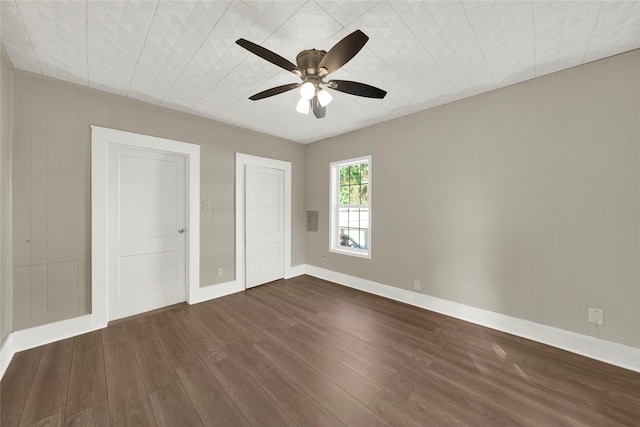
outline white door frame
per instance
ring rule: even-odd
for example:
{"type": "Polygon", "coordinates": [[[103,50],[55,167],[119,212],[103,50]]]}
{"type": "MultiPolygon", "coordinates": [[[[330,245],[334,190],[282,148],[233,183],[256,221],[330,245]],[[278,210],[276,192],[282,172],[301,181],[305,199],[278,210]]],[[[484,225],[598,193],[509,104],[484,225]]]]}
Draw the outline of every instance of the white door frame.
{"type": "Polygon", "coordinates": [[[291,162],[256,156],[240,153],[236,153],[236,207],[235,211],[236,221],[236,282],[246,289],[245,270],[245,208],[244,204],[245,196],[245,165],[253,165],[282,170],[284,171],[284,270],[285,278],[291,277],[291,162]]]}
{"type": "Polygon", "coordinates": [[[92,268],[92,314],[94,324],[105,324],[109,321],[108,312],[108,160],[109,146],[123,146],[184,155],[186,159],[186,205],[187,209],[186,222],[186,284],[186,298],[189,303],[195,296],[199,288],[200,234],[199,200],[200,196],[200,146],[172,140],[95,126],[91,126],[92,130],[91,151],[92,246],[91,264],[92,268]]]}

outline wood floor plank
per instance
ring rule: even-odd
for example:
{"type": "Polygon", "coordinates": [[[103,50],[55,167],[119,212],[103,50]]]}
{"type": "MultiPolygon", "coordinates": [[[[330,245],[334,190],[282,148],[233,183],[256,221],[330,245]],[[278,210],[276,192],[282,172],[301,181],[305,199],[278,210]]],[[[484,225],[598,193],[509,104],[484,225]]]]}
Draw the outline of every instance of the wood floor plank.
{"type": "Polygon", "coordinates": [[[214,333],[216,339],[223,347],[229,344],[242,340],[234,331],[230,329],[223,323],[218,320],[207,308],[210,304],[203,303],[189,307],[184,311],[196,319],[208,329],[212,333],[214,333]]]}
{"type": "Polygon", "coordinates": [[[0,383],[0,427],[40,425],[90,426],[164,425],[249,426],[277,425],[356,426],[442,425],[505,426],[635,426],[640,418],[640,374],[512,335],[372,295],[309,276],[300,276],[191,306],[181,304],[114,322],[103,330],[16,354],[0,383]]]}
{"type": "Polygon", "coordinates": [[[110,427],[109,415],[108,402],[106,401],[78,412],[71,416],[66,418],[65,423],[65,427],[110,427]]]}
{"type": "Polygon", "coordinates": [[[452,419],[447,420],[434,416],[434,414],[428,414],[418,411],[406,404],[401,400],[386,391],[382,391],[369,406],[374,412],[394,426],[421,427],[425,427],[432,426],[437,427],[445,425],[455,425],[452,419]]]}
{"type": "Polygon", "coordinates": [[[250,425],[239,410],[233,403],[224,388],[209,370],[201,363],[194,363],[190,365],[178,368],[176,372],[184,388],[200,418],[208,425],[214,426],[245,427],[250,425]]]}
{"type": "Polygon", "coordinates": [[[340,345],[394,373],[406,362],[399,357],[392,354],[387,351],[374,346],[362,340],[356,336],[335,328],[323,321],[316,315],[307,312],[301,309],[294,304],[289,303],[272,295],[252,293],[254,297],[259,299],[285,313],[291,315],[298,324],[303,324],[332,340],[340,345]]]}
{"type": "MultiPolygon", "coordinates": [[[[452,319],[445,315],[426,310],[396,301],[390,300],[386,298],[364,293],[354,289],[348,288],[341,288],[346,290],[346,294],[337,293],[340,297],[346,301],[373,310],[381,315],[419,326],[432,331],[436,329],[455,330],[459,326],[454,322],[458,319],[452,319]]],[[[336,294],[335,284],[309,276],[305,275],[296,278],[309,287],[325,293],[336,294]]]]}
{"type": "Polygon", "coordinates": [[[69,390],[67,398],[65,417],[68,417],[85,409],[90,408],[107,400],[106,381],[102,340],[100,330],[75,337],[71,368],[69,390]]]}
{"type": "Polygon", "coordinates": [[[129,341],[124,324],[117,324],[103,330],[103,340],[110,420],[111,426],[157,426],[151,409],[142,377],[138,367],[134,352],[129,341]],[[110,329],[113,331],[104,332],[110,329]]]}
{"type": "Polygon", "coordinates": [[[149,316],[149,321],[160,340],[178,377],[193,405],[203,422],[213,425],[244,426],[248,425],[244,416],[238,409],[223,386],[204,363],[191,343],[188,337],[184,335],[178,321],[174,321],[174,317],[181,317],[182,309],[149,316]]]}
{"type": "Polygon", "coordinates": [[[19,425],[26,426],[39,422],[62,411],[63,419],[68,389],[73,349],[73,338],[68,338],[45,346],[29,393],[19,425]]]}
{"type": "Polygon", "coordinates": [[[381,419],[345,391],[319,374],[287,350],[268,338],[253,346],[284,374],[303,388],[313,397],[345,424],[353,426],[371,427],[376,426],[383,426],[388,423],[381,419]]]}
{"type": "Polygon", "coordinates": [[[287,327],[294,326],[296,323],[292,316],[288,316],[280,312],[274,308],[260,300],[253,297],[253,293],[249,291],[243,293],[244,298],[242,302],[246,302],[249,307],[251,307],[254,312],[264,313],[266,319],[272,318],[271,322],[276,326],[283,327],[287,327]]]}
{"type": "Polygon", "coordinates": [[[251,425],[258,426],[292,426],[296,425],[292,418],[278,405],[269,396],[251,377],[230,358],[225,359],[213,365],[209,365],[208,367],[223,386],[235,404],[240,410],[251,425]]]}
{"type": "Polygon", "coordinates": [[[475,387],[468,387],[465,383],[461,384],[449,379],[434,375],[430,371],[428,376],[422,372],[418,372],[414,366],[408,365],[398,374],[403,376],[406,372],[417,385],[415,389],[408,399],[408,403],[424,411],[426,410],[421,404],[421,399],[425,394],[429,396],[428,391],[432,391],[446,401],[459,408],[464,408],[466,417],[474,421],[469,425],[487,425],[491,426],[504,425],[524,425],[517,418],[513,418],[511,413],[503,413],[496,405],[492,404],[490,396],[480,395],[475,387]]]}
{"type": "Polygon", "coordinates": [[[178,380],[162,387],[159,387],[149,394],[149,398],[158,426],[170,427],[179,426],[203,426],[202,422],[191,402],[184,391],[178,380]]]}
{"type": "Polygon", "coordinates": [[[253,299],[246,295],[246,291],[234,295],[234,298],[229,300],[228,307],[241,318],[248,323],[260,330],[271,326],[281,328],[286,328],[291,326],[296,323],[290,318],[280,315],[276,312],[273,313],[259,304],[253,299]]]}
{"type": "Polygon", "coordinates": [[[406,399],[412,391],[414,386],[411,382],[407,381],[400,377],[352,351],[349,349],[326,337],[301,322],[287,330],[292,337],[298,337],[304,340],[308,345],[341,363],[375,384],[380,388],[384,388],[395,393],[402,398],[406,399]]]}
{"type": "Polygon", "coordinates": [[[226,354],[216,332],[215,327],[209,328],[197,318],[184,311],[173,313],[173,318],[176,322],[178,326],[189,340],[193,347],[198,353],[205,363],[215,363],[225,358],[226,354]]]}
{"type": "Polygon", "coordinates": [[[421,342],[417,339],[404,337],[400,338],[394,336],[392,331],[381,328],[358,321],[359,319],[353,316],[345,315],[331,315],[323,312],[319,314],[323,321],[332,326],[358,337],[362,340],[371,344],[376,347],[385,349],[392,353],[407,359],[413,359],[421,346],[421,342]]]}
{"type": "Polygon", "coordinates": [[[343,425],[339,420],[306,393],[304,389],[289,380],[284,376],[254,348],[248,344],[242,343],[235,343],[226,348],[233,359],[263,388],[268,392],[275,402],[279,404],[296,423],[301,426],[318,426],[335,427],[343,425]]]}
{"type": "Polygon", "coordinates": [[[260,329],[248,322],[246,320],[238,311],[233,309],[228,306],[228,302],[232,299],[233,295],[222,298],[227,299],[226,304],[206,305],[210,312],[217,321],[223,323],[237,335],[241,338],[252,343],[258,342],[264,338],[264,335],[260,329]]]}
{"type": "Polygon", "coordinates": [[[447,395],[443,395],[431,382],[415,389],[410,395],[406,402],[410,406],[424,413],[428,416],[432,414],[436,414],[436,419],[449,418],[449,425],[470,425],[480,427],[491,427],[503,424],[509,425],[513,423],[509,420],[501,420],[499,421],[484,414],[470,409],[472,406],[467,404],[463,396],[464,392],[453,393],[449,390],[446,390],[447,395]]]}
{"type": "Polygon", "coordinates": [[[289,349],[290,351],[322,375],[367,406],[382,389],[360,375],[336,360],[313,348],[303,335],[293,333],[288,329],[269,328],[266,332],[272,338],[282,346],[289,349]]]}
{"type": "Polygon", "coordinates": [[[172,317],[174,312],[163,312],[151,316],[147,319],[160,340],[167,355],[174,369],[182,367],[188,366],[199,361],[199,357],[193,348],[187,337],[183,333],[178,324],[174,322],[172,317]]]}
{"type": "Polygon", "coordinates": [[[29,427],[64,427],[64,411],[61,411],[37,422],[30,424],[29,427]]]}
{"type": "MultiPolygon", "coordinates": [[[[483,407],[491,407],[493,412],[498,411],[503,417],[507,417],[514,422],[532,426],[537,426],[541,424],[550,425],[576,425],[567,414],[560,413],[525,395],[521,395],[489,378],[484,377],[476,372],[472,375],[470,371],[465,371],[460,365],[439,361],[426,373],[419,373],[409,365],[405,365],[399,374],[414,378],[427,378],[432,381],[435,376],[455,387],[461,388],[474,395],[482,397],[483,407]],[[526,414],[526,418],[520,417],[520,414],[526,414]]],[[[417,385],[424,387],[424,382],[417,385]]]]}
{"type": "Polygon", "coordinates": [[[0,384],[0,426],[14,427],[18,425],[32,385],[43,351],[43,347],[38,347],[33,349],[17,353],[8,367],[0,384]]]}
{"type": "Polygon", "coordinates": [[[165,351],[153,329],[147,319],[136,319],[125,324],[130,340],[140,371],[147,393],[151,393],[176,381],[177,377],[165,351]]]}

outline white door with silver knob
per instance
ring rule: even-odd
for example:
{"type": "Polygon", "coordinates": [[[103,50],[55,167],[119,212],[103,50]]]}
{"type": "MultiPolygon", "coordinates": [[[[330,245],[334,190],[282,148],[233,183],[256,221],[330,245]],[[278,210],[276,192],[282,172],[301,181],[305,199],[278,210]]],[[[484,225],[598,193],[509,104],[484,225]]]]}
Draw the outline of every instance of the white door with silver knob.
{"type": "Polygon", "coordinates": [[[109,265],[108,269],[109,293],[109,321],[185,301],[186,297],[186,165],[184,156],[148,150],[111,146],[109,152],[109,265]]]}

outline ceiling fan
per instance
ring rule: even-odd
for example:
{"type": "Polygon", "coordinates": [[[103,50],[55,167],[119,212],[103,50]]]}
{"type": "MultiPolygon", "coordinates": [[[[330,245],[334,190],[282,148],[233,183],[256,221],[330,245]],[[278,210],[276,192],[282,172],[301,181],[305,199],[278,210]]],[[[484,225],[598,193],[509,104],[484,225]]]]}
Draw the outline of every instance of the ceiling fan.
{"type": "Polygon", "coordinates": [[[363,97],[383,99],[387,91],[362,83],[344,80],[335,80],[323,81],[327,75],[339,69],[354,57],[364,46],[369,38],[361,30],[357,30],[342,39],[328,51],[312,49],[300,52],[296,58],[296,65],[279,55],[263,47],[242,38],[237,40],[237,44],[260,57],[298,76],[302,81],[298,83],[292,83],[268,89],[253,95],[249,99],[254,101],[286,92],[300,87],[301,98],[296,108],[297,111],[306,114],[311,109],[318,120],[326,116],[326,105],[332,100],[332,96],[321,86],[346,93],[363,97]]]}

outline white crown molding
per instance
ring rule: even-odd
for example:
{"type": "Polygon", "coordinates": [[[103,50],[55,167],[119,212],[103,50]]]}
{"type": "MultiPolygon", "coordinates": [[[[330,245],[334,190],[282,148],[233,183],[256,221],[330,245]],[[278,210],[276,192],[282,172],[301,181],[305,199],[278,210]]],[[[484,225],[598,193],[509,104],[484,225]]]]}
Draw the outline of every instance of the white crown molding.
{"type": "Polygon", "coordinates": [[[640,373],[640,349],[553,327],[493,312],[379,283],[337,272],[306,264],[306,274],[342,285],[439,313],[545,344],[640,373]]]}

